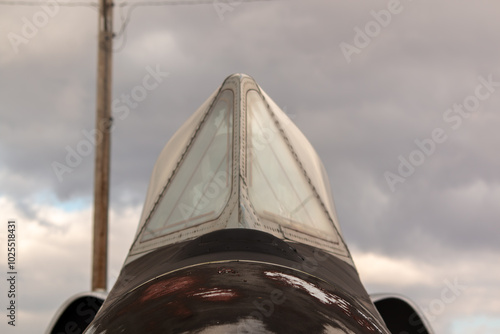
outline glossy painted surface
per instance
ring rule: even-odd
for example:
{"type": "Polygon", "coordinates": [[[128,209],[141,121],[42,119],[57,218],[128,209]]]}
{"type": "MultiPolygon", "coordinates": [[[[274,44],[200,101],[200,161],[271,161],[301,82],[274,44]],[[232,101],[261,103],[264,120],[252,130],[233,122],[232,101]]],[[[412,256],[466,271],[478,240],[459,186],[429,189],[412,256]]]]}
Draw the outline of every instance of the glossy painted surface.
{"type": "Polygon", "coordinates": [[[148,254],[124,267],[119,279],[87,333],[135,333],[143,331],[150,333],[201,333],[213,331],[221,333],[388,333],[364,289],[354,268],[332,255],[306,245],[295,244],[291,245],[261,231],[238,229],[226,229],[210,233],[194,240],[164,247],[148,254]]]}

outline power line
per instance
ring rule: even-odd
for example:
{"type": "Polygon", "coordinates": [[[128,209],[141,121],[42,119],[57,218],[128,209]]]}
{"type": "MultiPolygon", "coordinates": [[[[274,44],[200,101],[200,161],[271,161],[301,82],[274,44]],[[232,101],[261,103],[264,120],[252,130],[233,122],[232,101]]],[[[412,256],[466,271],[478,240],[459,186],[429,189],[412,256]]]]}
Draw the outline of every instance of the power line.
{"type": "MultiPolygon", "coordinates": [[[[273,0],[183,0],[164,0],[160,1],[126,1],[115,4],[115,6],[120,7],[132,6],[136,7],[145,6],[171,6],[194,5],[203,5],[216,3],[235,4],[257,2],[264,2],[275,1],[273,0]]],[[[8,0],[6,1],[0,1],[0,5],[17,6],[32,6],[53,5],[57,4],[58,6],[67,7],[98,7],[98,3],[91,1],[87,2],[59,1],[38,1],[8,0]]]]}
{"type": "Polygon", "coordinates": [[[225,4],[235,4],[257,2],[269,2],[275,0],[192,0],[188,1],[184,0],[185,1],[179,0],[165,0],[161,1],[127,1],[117,4],[117,6],[137,5],[138,6],[153,6],[176,5],[200,5],[224,3],[225,4]]]}
{"type": "Polygon", "coordinates": [[[0,1],[0,5],[17,6],[33,6],[52,5],[56,5],[66,7],[98,7],[98,4],[95,2],[72,2],[46,1],[0,1]]]}

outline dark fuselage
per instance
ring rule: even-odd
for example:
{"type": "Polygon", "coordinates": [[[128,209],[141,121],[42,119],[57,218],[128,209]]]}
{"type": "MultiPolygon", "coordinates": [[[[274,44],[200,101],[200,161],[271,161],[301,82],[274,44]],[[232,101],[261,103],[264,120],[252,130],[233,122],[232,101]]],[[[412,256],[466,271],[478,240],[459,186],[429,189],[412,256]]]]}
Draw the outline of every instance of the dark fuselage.
{"type": "Polygon", "coordinates": [[[163,247],[146,255],[124,267],[121,275],[93,323],[97,330],[106,328],[106,334],[117,333],[199,333],[315,333],[365,333],[383,333],[384,326],[371,315],[376,312],[354,269],[343,261],[327,253],[306,245],[287,243],[265,232],[242,229],[230,229],[213,232],[193,240],[163,247]]]}

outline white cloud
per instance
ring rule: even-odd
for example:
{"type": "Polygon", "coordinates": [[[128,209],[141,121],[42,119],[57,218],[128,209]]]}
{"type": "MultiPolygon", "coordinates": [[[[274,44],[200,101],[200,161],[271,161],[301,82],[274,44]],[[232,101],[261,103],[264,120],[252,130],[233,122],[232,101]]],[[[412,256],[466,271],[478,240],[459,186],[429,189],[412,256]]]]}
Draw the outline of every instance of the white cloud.
{"type": "MultiPolygon", "coordinates": [[[[491,265],[495,262],[495,256],[490,253],[471,254],[451,262],[443,262],[436,253],[436,260],[424,262],[416,258],[398,258],[375,253],[353,251],[352,255],[363,283],[367,287],[368,293],[394,293],[404,295],[415,301],[424,313],[437,333],[456,333],[457,323],[468,324],[474,328],[475,317],[479,315],[493,315],[498,314],[500,307],[500,288],[497,283],[500,278],[500,269],[491,265]],[[450,285],[455,286],[455,293],[449,291],[450,285]],[[461,323],[458,319],[464,319],[461,323]]],[[[492,322],[486,322],[480,326],[490,326],[492,322]]]]}
{"type": "MultiPolygon", "coordinates": [[[[90,289],[91,258],[92,210],[88,207],[78,210],[70,211],[47,204],[32,204],[34,217],[30,218],[17,208],[12,200],[4,195],[0,200],[0,206],[2,210],[2,221],[13,218],[17,221],[18,232],[17,236],[18,244],[17,249],[19,306],[18,327],[16,333],[27,333],[40,332],[40,328],[45,328],[59,306],[72,295],[90,289]],[[40,221],[47,221],[52,225],[41,225],[40,221]]],[[[110,218],[109,267],[108,277],[109,287],[114,283],[127,253],[138,223],[140,208],[129,207],[119,213],[111,209],[110,218]]],[[[0,235],[2,242],[6,239],[6,231],[2,228],[0,235]]],[[[7,253],[3,246],[1,252],[2,263],[7,253]]],[[[2,321],[0,328],[4,331],[6,324],[2,321]]],[[[4,284],[2,280],[2,291],[4,291],[4,284]]],[[[7,297],[1,297],[4,302],[7,297]]]]}
{"type": "Polygon", "coordinates": [[[373,285],[379,285],[399,287],[425,285],[433,284],[433,277],[429,276],[429,271],[426,265],[420,264],[408,259],[399,259],[373,253],[368,253],[352,252],[353,258],[362,280],[364,284],[373,285]]]}

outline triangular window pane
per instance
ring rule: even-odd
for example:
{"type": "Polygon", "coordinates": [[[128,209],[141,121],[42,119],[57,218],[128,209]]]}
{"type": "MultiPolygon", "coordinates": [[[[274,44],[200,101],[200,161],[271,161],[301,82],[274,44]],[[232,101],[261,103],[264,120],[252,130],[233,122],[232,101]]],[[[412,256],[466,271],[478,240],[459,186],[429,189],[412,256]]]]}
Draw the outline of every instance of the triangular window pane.
{"type": "Polygon", "coordinates": [[[216,219],[222,212],[229,198],[231,185],[232,165],[233,93],[226,89],[220,94],[216,103],[209,113],[177,171],[159,202],[155,207],[147,222],[141,241],[146,241],[208,221],[216,219]]]}
{"type": "Polygon", "coordinates": [[[336,235],[335,229],[332,223],[317,197],[298,162],[292,153],[267,109],[266,105],[258,92],[253,90],[248,92],[247,97],[248,130],[247,143],[247,176],[250,199],[259,216],[263,219],[278,223],[283,226],[330,239],[336,235]]]}

